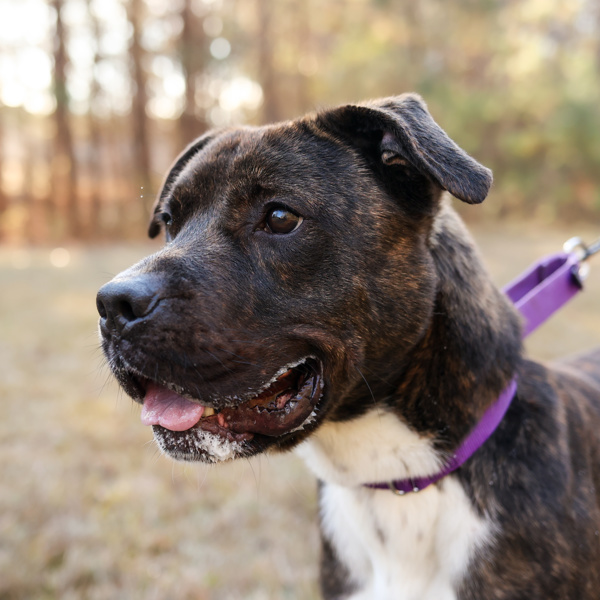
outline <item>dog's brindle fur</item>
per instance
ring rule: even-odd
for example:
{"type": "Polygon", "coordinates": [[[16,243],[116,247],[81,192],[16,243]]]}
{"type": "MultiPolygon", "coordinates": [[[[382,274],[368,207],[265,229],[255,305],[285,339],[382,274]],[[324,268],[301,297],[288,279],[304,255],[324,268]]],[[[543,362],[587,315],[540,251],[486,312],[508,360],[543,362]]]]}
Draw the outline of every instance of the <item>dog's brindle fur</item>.
{"type": "MultiPolygon", "coordinates": [[[[491,182],[491,173],[459,149],[433,121],[419,96],[407,95],[357,106],[345,106],[275,126],[211,131],[189,147],[171,169],[157,203],[149,235],[167,229],[167,246],[116,278],[117,293],[152,297],[152,309],[120,328],[102,311],[103,346],[118,379],[133,396],[130,373],[175,384],[188,395],[217,408],[242,402],[240,391],[257,391],[286,365],[312,355],[322,363],[325,389],[314,419],[303,428],[277,437],[260,436],[232,453],[236,456],[297,446],[320,478],[323,534],[322,588],[325,598],[593,599],[600,597],[600,517],[597,488],[600,484],[600,351],[552,368],[522,359],[519,316],[490,279],[471,240],[443,194],[443,189],[469,204],[483,201],[491,182]],[[428,475],[454,450],[515,374],[519,389],[504,420],[489,440],[457,471],[424,491],[402,497],[360,486],[382,475],[389,478],[428,475]],[[282,205],[305,218],[290,234],[274,234],[263,224],[270,208],[282,205]],[[418,557],[422,545],[427,569],[394,563],[394,559],[418,557]],[[366,514],[371,523],[353,523],[351,507],[366,514]],[[353,446],[354,459],[339,451],[345,442],[353,446]],[[466,539],[460,560],[456,557],[458,537],[466,539]]],[[[185,436],[154,429],[165,451],[176,457],[215,461],[185,436]]]]}

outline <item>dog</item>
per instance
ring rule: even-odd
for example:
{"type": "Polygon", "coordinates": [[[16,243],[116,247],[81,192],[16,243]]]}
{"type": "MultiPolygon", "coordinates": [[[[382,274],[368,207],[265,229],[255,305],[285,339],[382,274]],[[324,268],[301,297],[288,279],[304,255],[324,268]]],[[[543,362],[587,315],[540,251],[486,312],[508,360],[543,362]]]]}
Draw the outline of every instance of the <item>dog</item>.
{"type": "Polygon", "coordinates": [[[600,598],[600,350],[549,368],[523,358],[520,316],[506,297],[494,286],[466,229],[450,205],[449,194],[470,205],[484,201],[492,182],[492,173],[459,148],[434,121],[419,95],[406,95],[330,109],[277,125],[211,130],[191,144],[174,163],[158,196],[149,230],[150,238],[165,231],[166,245],[102,287],[97,296],[102,347],[115,376],[127,394],[142,405],[142,422],[152,426],[156,442],[165,454],[177,460],[213,463],[295,448],[318,478],[322,541],[321,588],[325,599],[379,600],[592,599],[600,598]],[[415,481],[437,474],[513,379],[517,386],[508,410],[492,434],[461,467],[425,488],[399,495],[397,486],[379,490],[366,485],[399,480],[415,481]]]}

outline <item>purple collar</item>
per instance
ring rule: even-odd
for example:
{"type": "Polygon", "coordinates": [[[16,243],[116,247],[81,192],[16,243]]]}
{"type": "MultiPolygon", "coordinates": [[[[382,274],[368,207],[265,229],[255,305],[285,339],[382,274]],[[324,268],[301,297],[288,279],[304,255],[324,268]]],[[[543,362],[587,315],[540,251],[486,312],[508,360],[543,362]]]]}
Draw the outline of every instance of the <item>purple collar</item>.
{"type": "Polygon", "coordinates": [[[477,425],[463,441],[441,471],[433,476],[410,479],[396,480],[385,483],[378,483],[366,484],[366,487],[377,489],[389,489],[398,494],[403,495],[408,492],[417,492],[436,482],[458,468],[475,453],[492,434],[503,418],[515,394],[517,386],[516,381],[513,379],[508,386],[501,394],[496,402],[488,408],[477,425]]]}
{"type": "MultiPolygon", "coordinates": [[[[552,255],[542,259],[503,289],[505,293],[524,317],[523,337],[527,336],[570,299],[582,288],[584,275],[581,265],[581,260],[587,258],[572,251],[552,255]]],[[[368,483],[363,486],[375,489],[388,489],[399,495],[411,492],[417,492],[436,482],[457,469],[473,455],[495,431],[506,413],[516,392],[517,382],[514,378],[503,391],[496,402],[488,408],[479,422],[463,441],[441,471],[434,475],[410,479],[395,480],[383,483],[368,483]]]]}

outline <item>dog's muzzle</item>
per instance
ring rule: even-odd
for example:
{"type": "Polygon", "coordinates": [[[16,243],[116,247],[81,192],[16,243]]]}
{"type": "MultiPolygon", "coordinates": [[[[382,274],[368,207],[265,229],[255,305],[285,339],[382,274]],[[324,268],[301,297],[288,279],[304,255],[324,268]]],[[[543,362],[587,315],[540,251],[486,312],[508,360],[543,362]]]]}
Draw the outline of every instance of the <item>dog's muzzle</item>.
{"type": "MultiPolygon", "coordinates": [[[[162,279],[152,273],[130,277],[118,277],[101,288],[97,296],[97,306],[100,317],[100,329],[106,351],[115,375],[127,393],[135,400],[142,403],[142,423],[154,426],[155,434],[167,430],[175,434],[196,436],[208,433],[230,442],[249,442],[258,436],[277,437],[287,434],[307,424],[314,416],[314,411],[323,393],[322,365],[318,359],[308,356],[281,367],[270,379],[258,386],[252,394],[247,390],[231,397],[209,398],[194,397],[183,381],[167,381],[153,376],[152,359],[134,361],[121,349],[125,338],[131,346],[137,326],[142,326],[145,331],[152,331],[155,310],[161,302],[169,297],[162,279]]],[[[160,356],[160,348],[153,349],[152,355],[160,356]]]]}

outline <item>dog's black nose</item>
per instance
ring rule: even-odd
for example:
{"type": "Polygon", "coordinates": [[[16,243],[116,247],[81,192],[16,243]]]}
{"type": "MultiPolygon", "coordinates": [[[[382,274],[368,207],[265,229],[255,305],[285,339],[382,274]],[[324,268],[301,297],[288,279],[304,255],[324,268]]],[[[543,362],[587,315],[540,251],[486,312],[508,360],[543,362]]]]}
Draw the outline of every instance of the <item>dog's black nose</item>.
{"type": "Polygon", "coordinates": [[[102,325],[112,330],[121,331],[128,325],[149,315],[155,307],[160,299],[160,283],[157,278],[149,275],[141,275],[136,277],[123,279],[116,279],[104,285],[98,292],[96,302],[102,325]]]}

